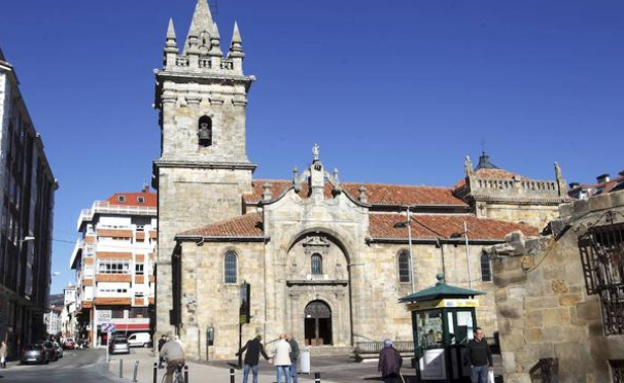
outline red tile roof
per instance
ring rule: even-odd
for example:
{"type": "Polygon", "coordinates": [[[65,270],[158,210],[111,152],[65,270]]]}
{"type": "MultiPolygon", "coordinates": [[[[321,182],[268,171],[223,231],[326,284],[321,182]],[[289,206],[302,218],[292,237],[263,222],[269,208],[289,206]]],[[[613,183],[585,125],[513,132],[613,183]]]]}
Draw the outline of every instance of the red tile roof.
{"type": "MultiPolygon", "coordinates": [[[[503,240],[506,235],[518,229],[528,236],[534,236],[538,234],[538,230],[530,226],[489,219],[483,219],[470,215],[445,214],[427,215],[414,214],[411,226],[413,240],[422,239],[449,238],[455,233],[463,233],[463,221],[467,222],[470,240],[503,240]]],[[[197,229],[187,231],[179,234],[185,236],[239,238],[260,237],[264,235],[262,217],[261,213],[251,213],[229,220],[216,223],[197,229]]],[[[374,239],[408,239],[407,227],[398,227],[398,223],[405,221],[405,215],[388,213],[371,213],[369,234],[374,239]]]]}
{"type": "MultiPolygon", "coordinates": [[[[359,195],[359,187],[365,186],[369,204],[375,205],[389,205],[394,206],[398,205],[407,206],[422,205],[467,206],[466,202],[454,196],[452,188],[442,187],[420,186],[413,186],[382,184],[348,183],[341,183],[342,188],[350,194],[352,198],[356,199],[359,195]]],[[[288,188],[292,186],[292,182],[285,180],[255,180],[253,183],[253,193],[243,196],[245,203],[250,204],[255,204],[262,200],[263,186],[266,183],[270,184],[273,198],[276,198],[288,188]]],[[[304,183],[299,195],[305,198],[308,194],[308,185],[304,183]]],[[[326,183],[325,192],[326,197],[330,197],[332,192],[332,186],[326,183]]]]}
{"type": "Polygon", "coordinates": [[[263,237],[262,215],[259,213],[250,213],[230,220],[215,223],[204,227],[183,232],[178,235],[185,236],[219,237],[230,237],[234,238],[239,237],[263,237]]]}
{"type": "Polygon", "coordinates": [[[110,205],[123,206],[134,206],[157,207],[157,194],[149,191],[147,186],[143,191],[139,192],[132,192],[124,193],[122,192],[114,194],[106,200],[110,205]],[[143,203],[139,203],[139,197],[143,197],[143,203]],[[123,196],[123,201],[119,201],[121,196],[123,196]]]}
{"type": "MultiPolygon", "coordinates": [[[[469,240],[503,240],[506,235],[518,229],[528,236],[534,236],[538,234],[538,230],[531,226],[490,219],[478,218],[472,215],[440,214],[433,215],[413,214],[411,226],[412,235],[413,239],[422,239],[449,238],[456,233],[462,234],[464,230],[464,220],[467,224],[469,240]]],[[[372,213],[370,217],[370,237],[377,239],[404,239],[408,237],[407,226],[401,226],[399,222],[405,222],[407,216],[399,214],[380,214],[372,213]]]]}

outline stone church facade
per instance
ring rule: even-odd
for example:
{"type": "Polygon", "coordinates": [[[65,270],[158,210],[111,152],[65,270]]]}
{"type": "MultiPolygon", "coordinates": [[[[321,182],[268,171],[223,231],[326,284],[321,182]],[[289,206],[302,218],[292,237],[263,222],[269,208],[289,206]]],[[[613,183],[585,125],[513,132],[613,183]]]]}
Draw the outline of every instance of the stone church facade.
{"type": "MultiPolygon", "coordinates": [[[[236,24],[227,55],[222,54],[219,31],[205,0],[198,0],[186,41],[179,47],[172,21],[168,29],[162,69],[156,72],[156,106],[159,110],[162,136],[161,157],[154,162],[154,185],[158,191],[159,228],[157,273],[157,333],[176,332],[184,342],[189,359],[231,359],[238,348],[240,285],[244,281],[251,285],[251,322],[243,326],[243,340],[260,333],[270,343],[280,332],[291,332],[301,342],[319,349],[350,350],[359,342],[378,341],[386,337],[401,340],[412,340],[410,316],[397,299],[433,284],[437,273],[444,272],[447,283],[492,293],[489,257],[483,253],[483,247],[503,242],[507,233],[518,230],[532,236],[557,214],[557,206],[567,198],[566,184],[556,163],[554,181],[533,180],[494,166],[484,152],[476,167],[466,158],[465,178],[452,187],[410,186],[341,182],[336,172],[328,172],[315,145],[310,165],[300,173],[295,170],[291,179],[261,180],[252,178],[256,166],[247,159],[245,110],[253,76],[244,74],[242,39],[236,24]],[[207,329],[214,329],[214,343],[208,346],[207,329]]],[[[490,334],[497,330],[493,293],[479,298],[478,323],[490,334]]]]}

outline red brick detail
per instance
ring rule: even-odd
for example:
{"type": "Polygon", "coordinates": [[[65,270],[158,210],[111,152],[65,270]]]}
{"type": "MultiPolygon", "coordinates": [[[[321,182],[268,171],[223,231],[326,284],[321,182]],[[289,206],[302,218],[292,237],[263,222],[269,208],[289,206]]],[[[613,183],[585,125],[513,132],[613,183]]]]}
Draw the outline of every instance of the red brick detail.
{"type": "Polygon", "coordinates": [[[135,283],[138,284],[143,284],[144,282],[144,276],[135,276],[135,283]]]}
{"type": "Polygon", "coordinates": [[[94,300],[94,304],[97,305],[131,305],[132,301],[130,298],[95,298],[94,300]]]}
{"type": "Polygon", "coordinates": [[[101,237],[109,237],[128,238],[132,238],[133,234],[132,230],[110,229],[101,229],[97,230],[97,235],[101,237]]]}
{"type": "Polygon", "coordinates": [[[101,259],[131,259],[133,258],[132,253],[120,252],[98,252],[97,251],[96,256],[101,259]]]}
{"type": "Polygon", "coordinates": [[[99,282],[132,282],[132,276],[130,275],[107,274],[106,274],[100,274],[96,275],[96,281],[99,282]]]}

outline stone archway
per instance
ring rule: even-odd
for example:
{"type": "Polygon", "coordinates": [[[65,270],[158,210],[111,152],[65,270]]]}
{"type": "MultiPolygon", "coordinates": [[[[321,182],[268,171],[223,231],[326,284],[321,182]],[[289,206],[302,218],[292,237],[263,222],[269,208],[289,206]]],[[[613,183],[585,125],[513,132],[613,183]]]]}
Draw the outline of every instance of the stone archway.
{"type": "Polygon", "coordinates": [[[304,325],[305,345],[317,346],[330,345],[333,345],[332,322],[332,313],[330,307],[324,301],[316,300],[309,303],[304,310],[304,325]]]}

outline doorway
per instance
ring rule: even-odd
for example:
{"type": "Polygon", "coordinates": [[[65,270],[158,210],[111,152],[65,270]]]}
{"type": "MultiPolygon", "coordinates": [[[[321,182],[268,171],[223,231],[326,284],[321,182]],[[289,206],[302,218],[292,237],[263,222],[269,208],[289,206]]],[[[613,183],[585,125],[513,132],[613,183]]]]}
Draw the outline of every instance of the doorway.
{"type": "Polygon", "coordinates": [[[323,301],[318,300],[310,302],[306,307],[304,314],[305,340],[305,344],[309,346],[315,346],[332,345],[332,317],[330,307],[323,301]]]}

